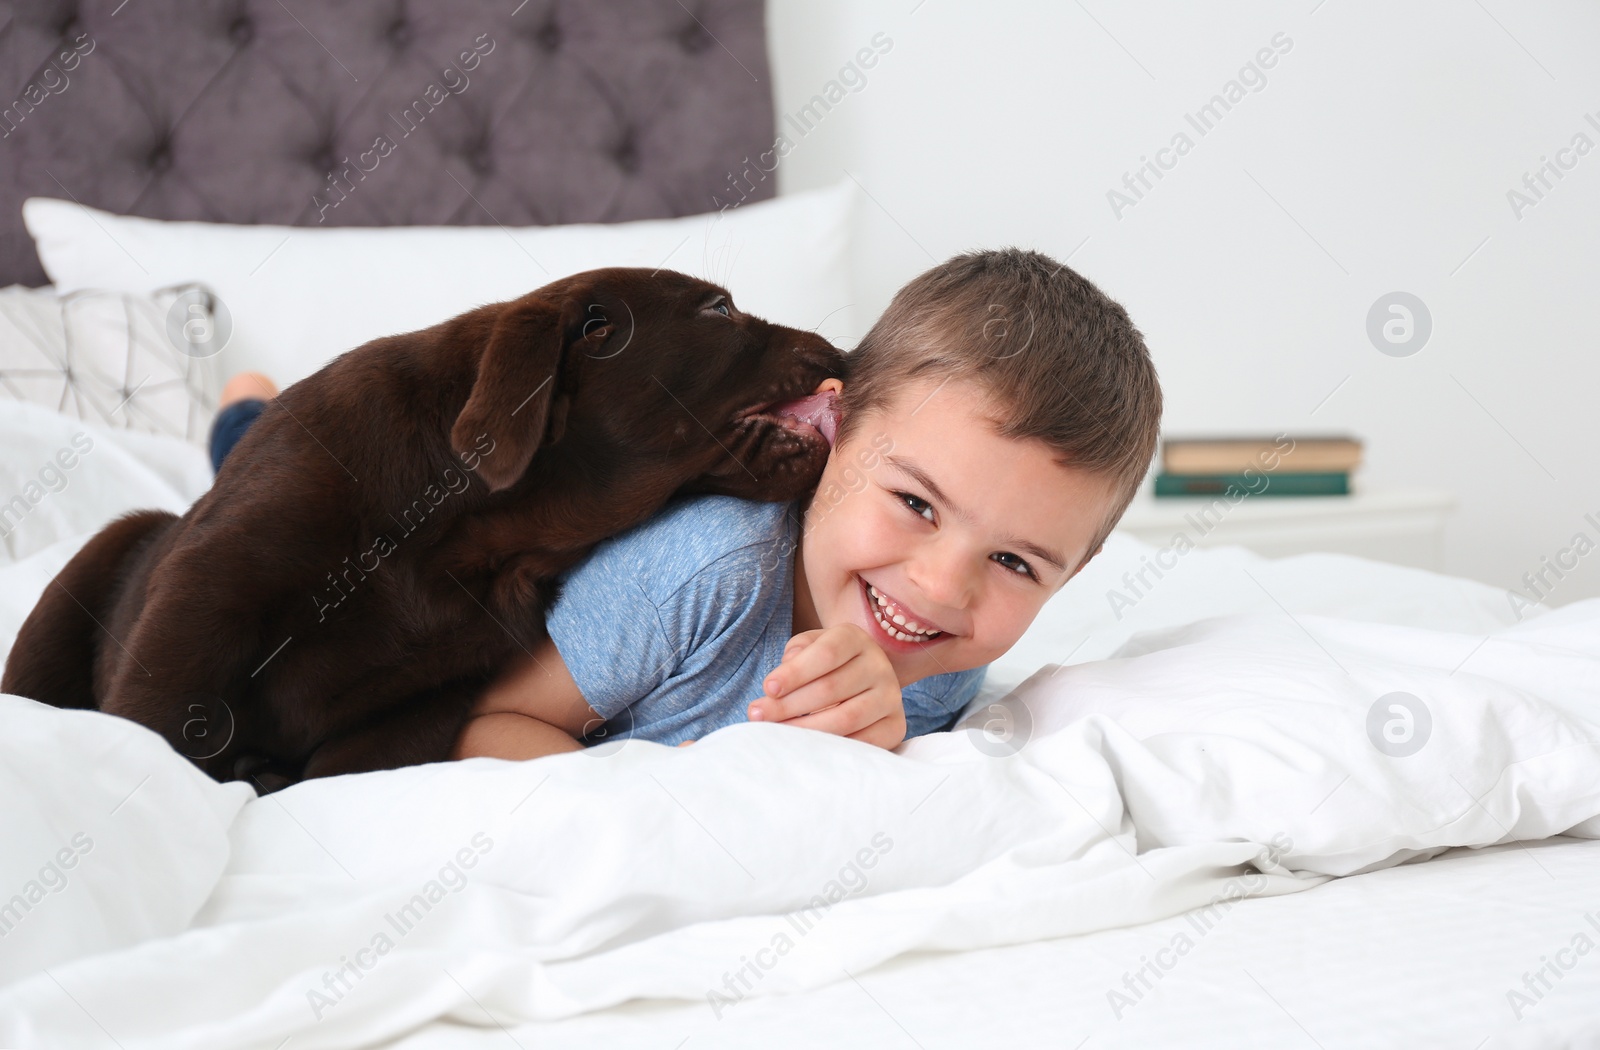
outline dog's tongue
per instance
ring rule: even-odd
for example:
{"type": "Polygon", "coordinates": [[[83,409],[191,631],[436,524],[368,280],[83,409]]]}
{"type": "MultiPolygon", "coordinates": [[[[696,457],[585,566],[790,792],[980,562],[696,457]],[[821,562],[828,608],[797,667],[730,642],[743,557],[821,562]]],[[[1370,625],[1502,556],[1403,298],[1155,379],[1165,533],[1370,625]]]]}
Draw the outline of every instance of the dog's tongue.
{"type": "Polygon", "coordinates": [[[786,415],[813,426],[818,430],[832,447],[838,427],[839,417],[835,392],[829,390],[798,399],[774,404],[769,410],[773,415],[786,415]]]}

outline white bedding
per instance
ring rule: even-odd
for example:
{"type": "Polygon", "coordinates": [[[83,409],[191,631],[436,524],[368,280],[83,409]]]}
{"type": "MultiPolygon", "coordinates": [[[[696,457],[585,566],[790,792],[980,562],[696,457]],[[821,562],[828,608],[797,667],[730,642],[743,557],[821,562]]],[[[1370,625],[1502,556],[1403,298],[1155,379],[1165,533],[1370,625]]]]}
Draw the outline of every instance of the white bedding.
{"type": "MultiPolygon", "coordinates": [[[[1103,593],[1150,550],[1118,537],[996,670],[973,721],[1016,729],[1010,743],[974,729],[910,741],[898,754],[770,724],[732,727],[682,751],[641,744],[520,764],[481,760],[309,783],[262,800],[240,785],[213,785],[142,729],[107,717],[0,699],[0,773],[8,787],[0,893],[14,894],[80,832],[94,844],[0,942],[0,973],[51,967],[0,990],[0,1045],[178,1047],[376,1046],[440,1021],[416,1046],[469,1025],[532,1023],[544,1035],[635,1031],[652,1011],[727,1037],[749,1018],[790,1016],[779,1003],[832,1002],[926,967],[972,980],[990,959],[1025,984],[1029,959],[1048,959],[1052,981],[1100,968],[1075,1035],[1128,1033],[1173,1015],[1176,981],[1112,1026],[1106,973],[1119,977],[1202,905],[1229,930],[1317,913],[1318,899],[1348,900],[1353,885],[1395,885],[1468,856],[1325,882],[1458,847],[1600,832],[1600,601],[1514,621],[1504,594],[1476,584],[1329,555],[1269,562],[1236,550],[1192,552],[1118,621],[1103,593]],[[1373,702],[1398,692],[1418,698],[1432,723],[1419,750],[1399,758],[1377,747],[1394,716],[1373,702]],[[1072,666],[1043,673],[992,709],[1004,687],[1051,661],[1072,666]],[[616,1006],[637,998],[682,999],[688,1006],[616,1006]],[[927,949],[989,949],[888,962],[927,949]],[[1083,945],[1146,945],[1131,954],[1083,945]],[[1235,904],[1240,895],[1291,897],[1235,904]]],[[[95,483],[93,456],[79,485],[59,492],[59,539],[0,570],[0,645],[7,646],[41,586],[94,526],[139,502],[95,483]]],[[[126,452],[147,464],[149,503],[194,498],[193,448],[148,442],[126,452]]],[[[0,448],[25,429],[47,446],[65,425],[0,410],[0,448]]],[[[1511,1033],[1576,1023],[1554,994],[1511,1033]]],[[[1226,940],[1208,935],[1185,979],[1201,977],[1226,940]]],[[[1594,850],[1586,843],[1561,847],[1594,886],[1594,850]]],[[[1508,982],[1566,940],[1506,964],[1508,982]]],[[[1580,966],[1561,991],[1593,980],[1580,966]]]]}
{"type": "Polygon", "coordinates": [[[816,990],[793,995],[750,997],[717,1018],[704,1002],[638,1002],[557,1022],[505,1023],[511,1037],[481,1010],[458,1022],[439,1022],[393,1044],[396,1050],[589,1050],[796,1048],[835,1046],[937,1050],[981,1047],[1122,1048],[1179,1047],[1207,1050],[1272,1047],[1342,1050],[1434,1047],[1476,1050],[1587,1048],[1600,1044],[1600,960],[1591,954],[1518,1017],[1506,997],[1543,958],[1568,947],[1595,908],[1593,887],[1600,883],[1600,842],[1555,839],[1545,843],[1453,851],[1434,860],[1333,881],[1311,892],[1243,901],[1202,935],[1187,915],[1127,928],[971,952],[914,954],[816,990]],[[1107,998],[1159,955],[1166,964],[1141,997],[1118,1014],[1107,998]],[[1170,949],[1181,934],[1195,944],[1184,957],[1170,949]]]}

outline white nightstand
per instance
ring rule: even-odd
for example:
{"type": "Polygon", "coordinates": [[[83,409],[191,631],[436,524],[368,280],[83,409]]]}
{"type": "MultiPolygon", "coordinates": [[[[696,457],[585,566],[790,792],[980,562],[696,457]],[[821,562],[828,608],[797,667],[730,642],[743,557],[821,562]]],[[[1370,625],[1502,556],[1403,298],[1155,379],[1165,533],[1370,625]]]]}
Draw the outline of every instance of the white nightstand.
{"type": "Polygon", "coordinates": [[[1197,546],[1239,545],[1272,557],[1319,551],[1337,552],[1438,571],[1443,565],[1443,528],[1456,503],[1454,495],[1440,490],[1395,490],[1361,491],[1348,496],[1248,497],[1231,506],[1224,498],[1155,498],[1146,488],[1133,500],[1118,529],[1159,547],[1170,545],[1180,533],[1197,546]]]}

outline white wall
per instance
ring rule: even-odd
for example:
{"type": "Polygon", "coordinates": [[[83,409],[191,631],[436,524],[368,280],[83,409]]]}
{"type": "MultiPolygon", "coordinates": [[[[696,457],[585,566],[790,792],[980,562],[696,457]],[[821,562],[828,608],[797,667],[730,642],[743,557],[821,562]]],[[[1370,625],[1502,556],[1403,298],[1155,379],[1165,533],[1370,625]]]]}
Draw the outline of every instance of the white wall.
{"type": "MultiPolygon", "coordinates": [[[[862,208],[856,272],[858,329],[871,322],[904,280],[960,249],[1018,243],[1064,257],[1127,307],[1149,341],[1167,392],[1167,433],[1354,432],[1369,443],[1365,485],[1448,488],[1461,502],[1448,530],[1447,570],[1509,587],[1583,533],[1600,542],[1600,468],[1597,464],[1600,302],[1600,127],[1600,61],[1600,4],[1350,0],[1213,4],[1119,4],[1106,0],[769,0],[769,32],[780,126],[881,31],[894,46],[778,166],[783,191],[827,185],[849,171],[872,197],[862,208]],[[1419,295],[1433,316],[1433,336],[1420,352],[1402,359],[1378,353],[1365,332],[1368,310],[1379,296],[1399,289],[1419,295]],[[1265,79],[1202,137],[1185,121],[1280,32],[1293,44],[1265,79]],[[1106,193],[1182,130],[1195,144],[1138,203],[1115,216],[1106,193]],[[1506,193],[1581,132],[1597,147],[1518,217],[1506,193]]],[[[1600,552],[1585,557],[1549,597],[1554,604],[1600,594],[1600,552]]]]}

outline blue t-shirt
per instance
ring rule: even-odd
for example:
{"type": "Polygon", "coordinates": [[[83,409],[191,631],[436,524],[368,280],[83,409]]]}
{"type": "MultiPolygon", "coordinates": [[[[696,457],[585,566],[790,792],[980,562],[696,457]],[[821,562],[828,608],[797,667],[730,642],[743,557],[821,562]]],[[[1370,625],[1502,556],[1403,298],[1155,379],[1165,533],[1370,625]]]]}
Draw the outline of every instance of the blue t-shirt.
{"type": "MultiPolygon", "coordinates": [[[[747,706],[763,695],[763,678],[778,666],[793,629],[793,555],[800,535],[799,504],[756,503],[722,495],[678,498],[650,520],[603,543],[565,574],[561,595],[548,614],[548,631],[587,703],[607,721],[605,739],[630,737],[674,745],[747,720],[747,706]]],[[[923,678],[901,690],[910,737],[946,728],[978,691],[987,667],[923,678]]]]}

